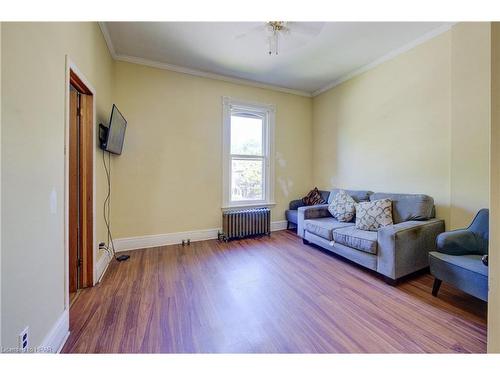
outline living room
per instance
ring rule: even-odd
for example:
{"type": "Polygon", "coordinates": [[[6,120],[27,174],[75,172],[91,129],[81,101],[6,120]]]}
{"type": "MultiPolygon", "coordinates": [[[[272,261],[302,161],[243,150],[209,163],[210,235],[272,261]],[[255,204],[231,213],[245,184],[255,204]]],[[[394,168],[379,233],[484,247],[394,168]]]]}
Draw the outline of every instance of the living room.
{"type": "Polygon", "coordinates": [[[498,98],[500,92],[499,23],[483,20],[469,23],[465,16],[442,22],[394,16],[401,22],[321,20],[256,21],[252,18],[187,22],[187,17],[165,21],[75,22],[0,22],[1,56],[1,352],[132,353],[496,353],[500,352],[499,289],[500,258],[493,252],[500,240],[493,229],[498,220],[499,187],[498,98]]]}

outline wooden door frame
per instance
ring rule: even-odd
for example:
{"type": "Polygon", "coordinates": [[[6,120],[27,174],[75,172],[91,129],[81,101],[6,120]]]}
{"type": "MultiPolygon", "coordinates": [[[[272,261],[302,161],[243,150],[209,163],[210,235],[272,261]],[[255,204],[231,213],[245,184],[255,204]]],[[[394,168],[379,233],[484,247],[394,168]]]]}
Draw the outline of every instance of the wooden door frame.
{"type": "Polygon", "coordinates": [[[93,198],[92,207],[92,256],[90,269],[91,271],[89,277],[91,281],[91,286],[95,285],[96,281],[96,262],[97,250],[96,227],[96,155],[97,143],[96,138],[97,134],[96,127],[96,91],[93,87],[90,82],[70,58],[66,56],[65,98],[65,146],[64,151],[65,169],[64,192],[64,253],[65,297],[65,308],[69,309],[69,212],[69,139],[70,117],[70,84],[76,81],[71,77],[78,77],[77,88],[79,84],[84,86],[79,87],[85,90],[92,95],[92,131],[93,129],[92,140],[92,194],[93,198]]]}

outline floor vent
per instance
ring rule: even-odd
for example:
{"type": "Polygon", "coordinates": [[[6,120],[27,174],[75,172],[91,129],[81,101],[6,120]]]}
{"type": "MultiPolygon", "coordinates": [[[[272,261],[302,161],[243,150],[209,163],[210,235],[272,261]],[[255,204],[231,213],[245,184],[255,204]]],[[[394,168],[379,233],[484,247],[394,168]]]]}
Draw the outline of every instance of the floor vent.
{"type": "Polygon", "coordinates": [[[223,211],[222,217],[223,225],[222,224],[223,232],[219,234],[219,239],[226,241],[234,239],[238,239],[260,235],[270,235],[271,221],[270,208],[255,208],[253,209],[223,211]]]}

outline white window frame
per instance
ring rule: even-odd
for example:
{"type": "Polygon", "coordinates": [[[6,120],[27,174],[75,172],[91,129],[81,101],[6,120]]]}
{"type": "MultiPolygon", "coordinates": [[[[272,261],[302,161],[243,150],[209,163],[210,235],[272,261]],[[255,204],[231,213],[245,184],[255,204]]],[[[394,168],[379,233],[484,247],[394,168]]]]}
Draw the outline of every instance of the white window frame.
{"type": "Polygon", "coordinates": [[[270,104],[264,104],[239,100],[228,97],[223,97],[223,174],[223,196],[222,200],[224,209],[240,207],[269,206],[275,205],[274,196],[274,140],[275,118],[275,106],[270,104]],[[233,112],[242,112],[250,114],[258,115],[263,117],[263,154],[264,158],[263,185],[264,200],[248,200],[232,201],[231,198],[232,161],[233,157],[253,159],[252,157],[243,155],[231,155],[231,116],[233,112]]]}

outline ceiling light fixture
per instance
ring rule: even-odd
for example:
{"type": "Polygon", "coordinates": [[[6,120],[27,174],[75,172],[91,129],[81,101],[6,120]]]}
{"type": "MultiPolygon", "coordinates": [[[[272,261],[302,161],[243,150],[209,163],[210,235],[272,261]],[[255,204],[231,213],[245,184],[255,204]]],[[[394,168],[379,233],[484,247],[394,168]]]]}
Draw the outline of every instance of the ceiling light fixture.
{"type": "Polygon", "coordinates": [[[260,23],[257,25],[252,27],[243,33],[235,36],[235,39],[240,40],[254,36],[260,38],[262,38],[267,41],[268,51],[268,55],[278,55],[283,50],[287,51],[292,48],[305,44],[309,40],[317,36],[321,31],[325,23],[313,22],[301,22],[269,21],[260,23]]]}
{"type": "Polygon", "coordinates": [[[268,43],[269,47],[268,54],[271,55],[273,54],[278,55],[279,51],[279,41],[280,35],[288,31],[289,30],[286,25],[286,22],[282,21],[267,21],[267,27],[269,34],[268,39],[268,43]]]}

